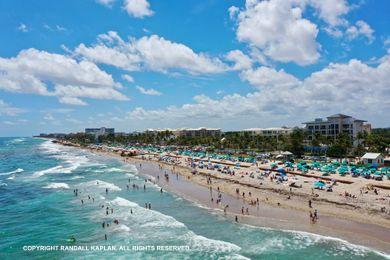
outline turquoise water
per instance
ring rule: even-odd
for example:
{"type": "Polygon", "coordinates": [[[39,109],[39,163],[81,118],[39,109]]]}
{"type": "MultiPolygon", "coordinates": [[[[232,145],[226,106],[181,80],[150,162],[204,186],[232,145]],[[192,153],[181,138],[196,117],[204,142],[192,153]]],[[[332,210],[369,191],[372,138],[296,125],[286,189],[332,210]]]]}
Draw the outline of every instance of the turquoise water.
{"type": "Polygon", "coordinates": [[[49,259],[72,259],[76,258],[95,259],[121,258],[126,259],[299,259],[382,259],[389,257],[364,247],[357,246],[335,239],[304,233],[254,227],[234,223],[214,211],[200,207],[173,194],[165,192],[161,195],[159,186],[148,183],[143,191],[144,177],[138,174],[134,166],[124,164],[118,160],[97,155],[74,148],[57,145],[45,140],[29,138],[0,138],[0,259],[22,259],[26,258],[49,259]],[[85,246],[89,251],[33,251],[23,250],[24,246],[35,245],[85,246]],[[158,245],[182,246],[183,251],[168,251],[156,250],[158,245]],[[116,251],[98,251],[90,246],[117,246],[116,251]],[[101,205],[111,206],[115,213],[107,215],[101,205]],[[130,184],[138,184],[141,189],[125,188],[130,178],[130,184]],[[110,222],[110,227],[102,229],[102,221],[110,222]],[[151,203],[152,211],[144,208],[145,202],[151,203]],[[72,191],[77,188],[81,194],[76,197],[72,191]],[[74,244],[68,240],[73,235],[77,240],[74,244]],[[120,220],[118,225],[113,223],[114,218],[120,220]],[[132,246],[150,246],[149,249],[132,246]],[[88,196],[94,197],[94,203],[88,196]],[[103,240],[106,233],[108,240],[103,240]]]}

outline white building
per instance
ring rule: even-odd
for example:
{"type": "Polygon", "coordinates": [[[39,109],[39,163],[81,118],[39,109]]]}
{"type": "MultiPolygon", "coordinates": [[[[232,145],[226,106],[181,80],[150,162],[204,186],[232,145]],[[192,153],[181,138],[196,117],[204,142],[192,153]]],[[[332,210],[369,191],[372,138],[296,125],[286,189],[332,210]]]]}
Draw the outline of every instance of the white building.
{"type": "Polygon", "coordinates": [[[269,137],[277,137],[281,135],[288,135],[292,133],[293,132],[293,128],[282,127],[280,128],[251,128],[242,130],[242,132],[246,132],[252,135],[259,135],[269,137]]]}
{"type": "Polygon", "coordinates": [[[371,132],[371,124],[366,124],[366,120],[359,120],[347,115],[341,114],[337,114],[327,117],[327,121],[320,118],[318,118],[313,121],[305,122],[305,129],[308,133],[308,141],[313,140],[315,135],[317,134],[328,137],[335,138],[340,134],[343,133],[347,133],[354,142],[354,145],[358,145],[357,138],[358,133],[366,132],[369,133],[371,132]]]}
{"type": "Polygon", "coordinates": [[[221,134],[221,129],[217,128],[211,128],[202,127],[198,128],[183,128],[174,130],[173,132],[175,136],[179,137],[183,136],[188,137],[213,137],[220,136],[221,134]]]}
{"type": "Polygon", "coordinates": [[[85,134],[89,134],[94,135],[96,139],[100,136],[102,136],[110,134],[115,134],[115,130],[114,128],[110,128],[102,127],[100,128],[85,128],[85,134]]]}
{"type": "Polygon", "coordinates": [[[379,153],[366,153],[362,158],[364,164],[367,165],[376,165],[380,166],[384,164],[384,160],[383,156],[379,153]]]}
{"type": "Polygon", "coordinates": [[[202,127],[198,128],[184,128],[172,129],[168,128],[162,129],[147,129],[145,133],[156,134],[168,131],[172,133],[174,137],[199,137],[216,136],[220,136],[221,132],[221,129],[217,128],[211,128],[202,127]]]}

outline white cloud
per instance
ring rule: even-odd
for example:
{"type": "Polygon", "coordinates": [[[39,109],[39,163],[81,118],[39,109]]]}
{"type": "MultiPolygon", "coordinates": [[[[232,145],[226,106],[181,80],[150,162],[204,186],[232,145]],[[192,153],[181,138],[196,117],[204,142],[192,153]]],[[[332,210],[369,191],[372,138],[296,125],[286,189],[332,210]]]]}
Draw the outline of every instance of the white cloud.
{"type": "Polygon", "coordinates": [[[129,15],[138,18],[142,18],[146,16],[152,16],[154,12],[150,9],[150,5],[148,1],[146,0],[124,0],[123,7],[127,12],[129,15]]]}
{"type": "Polygon", "coordinates": [[[30,122],[28,120],[24,119],[16,119],[18,120],[9,121],[11,120],[2,121],[3,124],[11,126],[14,126],[26,124],[28,122],[30,122]]]}
{"type": "Polygon", "coordinates": [[[349,12],[350,8],[348,4],[347,0],[309,0],[309,4],[314,8],[318,14],[318,16],[326,22],[331,26],[334,27],[332,26],[342,25],[347,23],[345,19],[341,17],[345,15],[349,12]]]}
{"type": "Polygon", "coordinates": [[[137,88],[137,91],[138,89],[140,93],[147,95],[154,95],[158,96],[162,95],[162,93],[156,90],[151,88],[152,89],[146,89],[140,86],[135,87],[137,88]]]}
{"type": "Polygon", "coordinates": [[[87,103],[80,99],[81,98],[66,96],[61,96],[63,97],[59,97],[59,102],[63,104],[74,105],[78,105],[83,106],[87,105],[87,103]]]}
{"type": "Polygon", "coordinates": [[[283,71],[278,71],[271,68],[261,67],[243,74],[243,78],[254,85],[257,91],[245,95],[233,94],[224,96],[220,99],[213,99],[204,95],[194,97],[194,102],[178,106],[170,106],[163,109],[149,110],[139,107],[129,112],[128,117],[153,122],[164,123],[168,122],[172,125],[189,124],[215,124],[219,122],[219,126],[228,122],[234,122],[238,125],[264,126],[273,122],[286,123],[286,121],[296,125],[320,115],[326,116],[330,114],[340,112],[367,119],[374,123],[385,125],[390,124],[388,113],[390,109],[390,56],[386,56],[381,59],[381,63],[377,66],[370,66],[358,60],[351,60],[346,64],[334,63],[302,80],[299,80],[283,71]]]}
{"type": "Polygon", "coordinates": [[[239,8],[235,6],[231,6],[228,10],[230,19],[234,19],[238,13],[239,12],[239,8]]]}
{"type": "Polygon", "coordinates": [[[134,82],[134,78],[131,76],[127,74],[124,74],[120,77],[122,77],[122,79],[126,80],[128,82],[133,83],[134,82]]]}
{"type": "Polygon", "coordinates": [[[24,32],[28,32],[29,30],[29,29],[25,24],[21,23],[17,28],[19,31],[24,32]]]}
{"type": "Polygon", "coordinates": [[[350,26],[346,31],[346,34],[349,40],[352,40],[357,38],[361,36],[367,38],[368,42],[371,43],[374,39],[375,38],[373,34],[374,34],[374,30],[365,22],[361,20],[358,20],[355,25],[350,26]]]}
{"type": "Polygon", "coordinates": [[[243,71],[240,75],[243,80],[248,81],[252,85],[260,88],[265,87],[282,86],[287,87],[297,85],[299,82],[299,80],[290,74],[287,73],[282,69],[278,71],[272,68],[262,66],[254,70],[251,69],[243,71]]]}
{"type": "Polygon", "coordinates": [[[247,69],[251,68],[252,64],[252,60],[240,50],[233,50],[228,53],[225,58],[230,61],[234,62],[235,63],[233,67],[231,68],[234,70],[238,70],[247,69]]]}
{"type": "Polygon", "coordinates": [[[2,100],[0,98],[0,117],[1,115],[12,116],[16,116],[20,114],[25,112],[25,110],[20,108],[13,107],[2,100]]]}
{"type": "Polygon", "coordinates": [[[96,2],[97,2],[108,7],[111,7],[112,5],[116,0],[96,0],[96,2]]]}
{"type": "Polygon", "coordinates": [[[308,20],[303,18],[302,14],[304,7],[300,1],[272,0],[267,1],[247,0],[244,10],[240,11],[237,18],[238,22],[236,35],[239,41],[246,42],[262,51],[267,56],[274,60],[282,62],[294,62],[300,65],[304,65],[311,64],[317,61],[320,55],[318,54],[319,45],[316,41],[318,30],[316,25],[308,20]]]}
{"type": "Polygon", "coordinates": [[[33,49],[27,49],[20,52],[16,57],[6,58],[0,58],[0,89],[12,92],[23,93],[30,93],[49,96],[57,96],[61,103],[82,105],[86,103],[77,98],[90,98],[120,100],[128,100],[128,98],[117,90],[121,85],[113,80],[112,76],[99,68],[92,62],[84,60],[78,61],[68,56],[50,53],[33,49]]]}
{"type": "Polygon", "coordinates": [[[139,39],[132,39],[128,42],[124,41],[117,33],[111,31],[106,34],[100,35],[98,39],[99,43],[91,48],[81,44],[74,50],[76,54],[94,62],[106,64],[118,67],[130,71],[143,69],[161,72],[175,71],[176,70],[185,71],[191,74],[207,74],[218,73],[228,70],[227,66],[223,62],[217,58],[212,58],[205,54],[201,53],[196,53],[190,48],[180,43],[172,42],[156,35],[146,36],[139,39]]]}

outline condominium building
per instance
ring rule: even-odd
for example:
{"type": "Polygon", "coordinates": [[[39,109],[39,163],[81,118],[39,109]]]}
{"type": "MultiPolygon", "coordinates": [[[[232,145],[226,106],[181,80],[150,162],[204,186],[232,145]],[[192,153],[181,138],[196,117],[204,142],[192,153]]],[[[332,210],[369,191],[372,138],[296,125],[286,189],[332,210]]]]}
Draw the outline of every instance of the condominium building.
{"type": "Polygon", "coordinates": [[[201,127],[199,128],[184,128],[173,130],[173,134],[177,137],[185,136],[186,137],[211,137],[220,136],[221,134],[221,129],[217,128],[209,128],[201,127]]]}
{"type": "Polygon", "coordinates": [[[356,119],[350,116],[342,114],[336,114],[330,116],[325,120],[321,118],[318,118],[313,121],[305,122],[303,123],[308,134],[308,140],[313,140],[314,136],[317,134],[328,137],[335,138],[342,133],[348,134],[353,142],[354,140],[354,145],[357,145],[356,140],[358,134],[363,132],[370,133],[371,131],[371,125],[367,124],[365,120],[356,119]]]}
{"type": "Polygon", "coordinates": [[[283,127],[279,127],[281,128],[251,128],[242,130],[242,132],[244,132],[248,133],[252,135],[259,135],[269,137],[277,137],[281,135],[288,135],[292,133],[293,132],[293,128],[283,127]]]}
{"type": "Polygon", "coordinates": [[[160,129],[148,129],[144,132],[151,134],[156,134],[166,132],[171,132],[174,138],[175,137],[199,137],[216,136],[220,136],[221,132],[221,129],[217,128],[209,128],[202,127],[198,128],[184,128],[172,129],[168,128],[160,129]]]}
{"type": "Polygon", "coordinates": [[[99,128],[85,128],[85,134],[90,134],[95,136],[95,138],[97,138],[102,135],[115,134],[115,130],[114,128],[110,128],[103,127],[99,128]]]}

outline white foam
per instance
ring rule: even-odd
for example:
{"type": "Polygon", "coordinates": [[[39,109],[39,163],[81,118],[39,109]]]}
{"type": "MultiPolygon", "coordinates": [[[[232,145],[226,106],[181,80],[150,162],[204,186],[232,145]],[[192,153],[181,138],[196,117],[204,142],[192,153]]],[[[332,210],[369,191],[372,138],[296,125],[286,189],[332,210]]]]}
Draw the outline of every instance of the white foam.
{"type": "Polygon", "coordinates": [[[55,173],[60,173],[64,168],[60,165],[57,166],[43,170],[39,171],[37,171],[31,176],[34,178],[40,177],[46,174],[55,173]]]}
{"type": "Polygon", "coordinates": [[[25,141],[25,138],[15,138],[17,139],[13,139],[9,141],[10,143],[15,144],[20,143],[25,141]]]}
{"type": "Polygon", "coordinates": [[[353,244],[343,239],[334,237],[326,236],[318,234],[303,231],[289,230],[284,230],[276,229],[268,227],[263,227],[253,226],[246,224],[241,224],[243,228],[247,227],[271,231],[276,231],[293,234],[296,239],[291,240],[294,242],[294,246],[299,246],[297,247],[302,248],[316,244],[321,242],[332,241],[336,242],[340,244],[337,248],[338,250],[351,251],[358,255],[364,255],[369,252],[372,252],[388,259],[390,259],[390,255],[373,249],[365,246],[353,244]]]}
{"type": "Polygon", "coordinates": [[[87,182],[78,184],[78,187],[85,188],[91,188],[95,187],[99,189],[107,189],[111,191],[119,191],[122,189],[112,183],[106,182],[99,180],[94,180],[87,182]]]}
{"type": "Polygon", "coordinates": [[[16,173],[20,173],[24,171],[24,169],[20,168],[17,169],[13,171],[2,173],[0,173],[0,175],[8,175],[16,173]]]}
{"type": "Polygon", "coordinates": [[[75,176],[74,176],[69,179],[73,179],[71,180],[79,179],[83,179],[86,177],[82,176],[77,176],[79,175],[75,176]]]}
{"type": "Polygon", "coordinates": [[[64,189],[68,189],[70,188],[68,184],[64,183],[51,183],[47,185],[42,188],[51,189],[60,189],[58,188],[64,189]]]}
{"type": "Polygon", "coordinates": [[[136,207],[139,205],[135,203],[125,199],[121,197],[116,197],[115,199],[110,201],[110,204],[119,206],[128,207],[136,207]]]}
{"type": "Polygon", "coordinates": [[[6,179],[13,180],[15,179],[15,175],[12,175],[6,179]]]}

